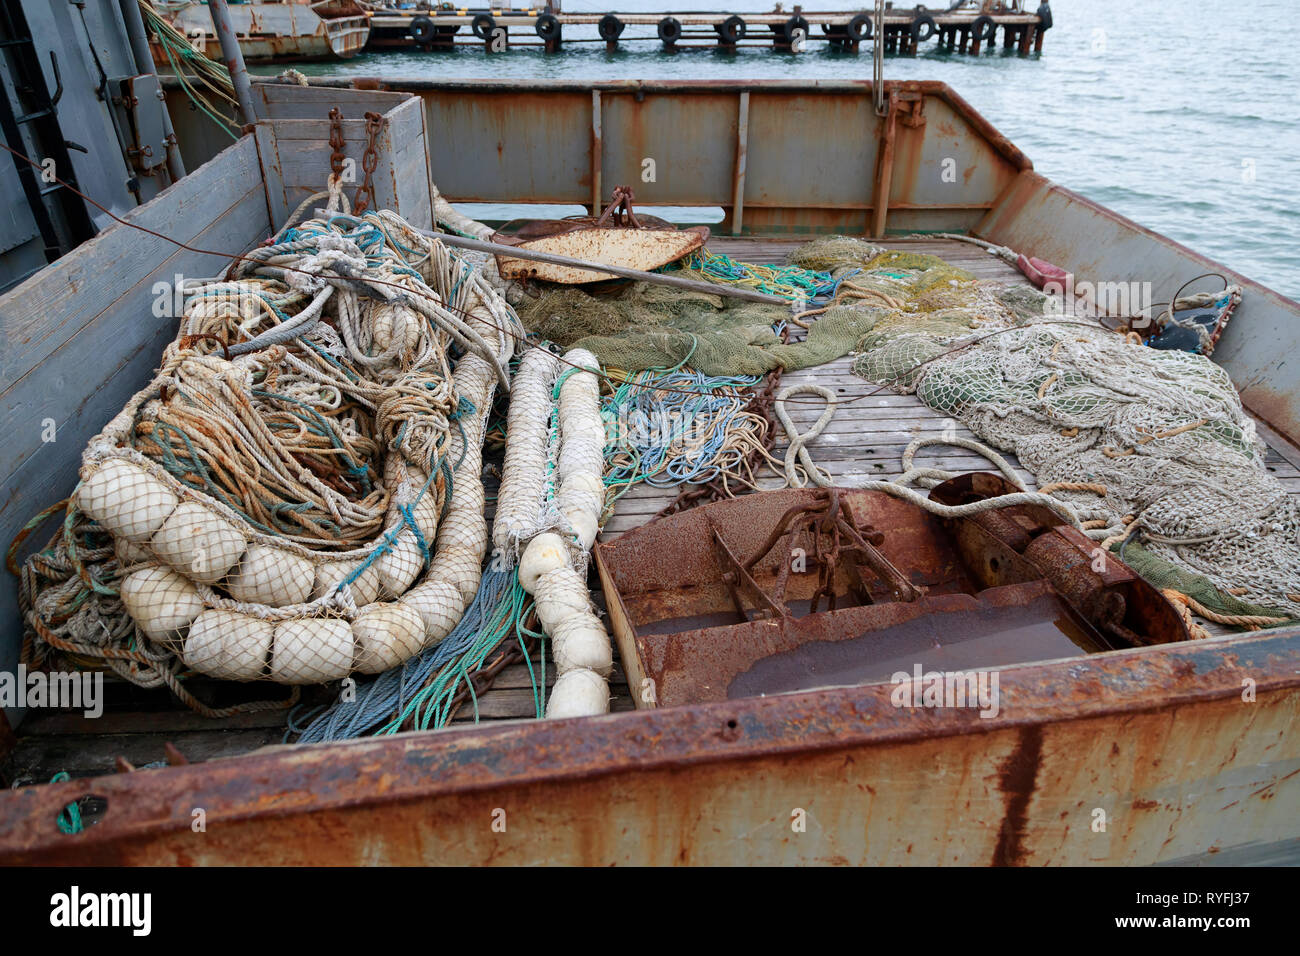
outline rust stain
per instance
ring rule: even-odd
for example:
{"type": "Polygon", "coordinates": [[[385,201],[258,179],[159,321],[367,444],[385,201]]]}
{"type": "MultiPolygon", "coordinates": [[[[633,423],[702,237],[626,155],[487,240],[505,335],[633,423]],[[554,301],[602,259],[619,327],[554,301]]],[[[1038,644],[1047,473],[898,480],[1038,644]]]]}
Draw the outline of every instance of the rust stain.
{"type": "Polygon", "coordinates": [[[991,863],[996,866],[1018,865],[1025,860],[1025,842],[1030,800],[1033,795],[1042,755],[1042,728],[1037,726],[1030,726],[1021,731],[1018,745],[999,768],[1002,792],[1007,795],[1006,809],[991,863]]]}

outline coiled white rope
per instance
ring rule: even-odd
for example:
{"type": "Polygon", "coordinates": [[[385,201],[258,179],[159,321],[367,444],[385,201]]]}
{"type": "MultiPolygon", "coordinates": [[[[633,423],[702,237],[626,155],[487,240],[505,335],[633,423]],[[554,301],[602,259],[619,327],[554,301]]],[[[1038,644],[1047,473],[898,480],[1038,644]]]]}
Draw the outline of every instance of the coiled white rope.
{"type": "MultiPolygon", "coordinates": [[[[1037,492],[1029,492],[1006,460],[992,449],[972,439],[951,436],[917,438],[903,452],[904,474],[894,480],[850,481],[842,485],[857,490],[880,491],[905,500],[935,515],[946,518],[958,518],[1015,505],[1032,504],[1050,508],[1077,529],[1081,529],[1082,519],[1074,508],[1059,499],[1037,492]],[[967,448],[985,457],[1020,490],[1014,493],[955,506],[942,504],[908,486],[912,482],[927,482],[930,487],[957,474],[939,469],[911,467],[916,451],[928,445],[949,445],[967,448]]],[[[830,487],[835,483],[813,460],[806,446],[821,433],[834,416],[836,396],[828,389],[810,382],[788,386],[774,399],[773,410],[790,439],[784,461],[785,478],[790,487],[802,487],[805,483],[797,475],[796,462],[804,467],[810,481],[820,487],[830,487]],[[827,406],[812,427],[801,434],[785,410],[785,400],[794,394],[815,394],[827,400],[827,406]]]]}

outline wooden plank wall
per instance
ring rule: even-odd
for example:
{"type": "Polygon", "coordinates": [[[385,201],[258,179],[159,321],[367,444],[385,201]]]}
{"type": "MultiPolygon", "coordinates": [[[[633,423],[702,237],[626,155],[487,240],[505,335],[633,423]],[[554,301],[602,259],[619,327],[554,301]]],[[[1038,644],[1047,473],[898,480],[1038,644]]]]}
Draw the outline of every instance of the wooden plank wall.
{"type": "MultiPolygon", "coordinates": [[[[164,347],[175,335],[175,319],[154,316],[155,283],[173,283],[177,273],[191,279],[215,275],[228,264],[228,257],[186,250],[173,242],[118,223],[0,298],[0,426],[6,439],[0,457],[0,541],[5,547],[33,515],[73,490],[85,443],[151,378],[164,347]]],[[[268,210],[254,137],[247,136],[152,201],[131,211],[124,220],[199,249],[234,254],[245,251],[270,234],[268,210]]],[[[16,664],[20,643],[16,577],[0,572],[0,670],[11,671],[16,664]]],[[[52,526],[36,536],[42,543],[52,530],[52,526]]]]}
{"type": "Polygon", "coordinates": [[[372,179],[376,195],[371,208],[392,208],[418,228],[432,228],[424,111],[418,98],[404,94],[263,84],[256,89],[271,123],[258,124],[258,145],[267,169],[267,188],[275,218],[280,221],[308,196],[325,190],[331,159],[329,110],[337,105],[343,115],[344,154],[355,162],[356,181],[346,184],[345,193],[351,202],[364,175],[362,161],[367,142],[365,112],[383,112],[388,122],[377,140],[378,160],[372,179]]]}

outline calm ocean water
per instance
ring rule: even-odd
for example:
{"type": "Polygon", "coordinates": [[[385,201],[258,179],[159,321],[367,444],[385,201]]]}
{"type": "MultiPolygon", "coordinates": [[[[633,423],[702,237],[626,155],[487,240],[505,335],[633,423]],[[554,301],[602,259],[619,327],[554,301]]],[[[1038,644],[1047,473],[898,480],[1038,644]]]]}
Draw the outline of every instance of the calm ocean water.
{"type": "MultiPolygon", "coordinates": [[[[1055,27],[1046,35],[1043,55],[1027,60],[995,53],[977,58],[923,51],[917,58],[887,57],[886,78],[943,80],[952,86],[1029,156],[1039,172],[1292,298],[1300,298],[1300,65],[1285,26],[1296,12],[1293,0],[1053,0],[1055,27]]],[[[449,53],[368,53],[346,63],[307,65],[302,70],[313,75],[448,78],[505,77],[536,78],[870,78],[869,46],[858,56],[833,52],[816,42],[801,56],[752,47],[730,55],[708,50],[665,55],[648,27],[647,39],[627,41],[638,28],[628,27],[621,51],[608,55],[601,44],[573,44],[554,57],[528,48],[490,57],[477,44],[449,53]]],[[[771,10],[770,1],[609,0],[565,0],[565,12],[678,9],[771,10]]],[[[808,9],[849,9],[854,4],[804,2],[808,9]]],[[[565,40],[597,35],[568,29],[565,40]]]]}

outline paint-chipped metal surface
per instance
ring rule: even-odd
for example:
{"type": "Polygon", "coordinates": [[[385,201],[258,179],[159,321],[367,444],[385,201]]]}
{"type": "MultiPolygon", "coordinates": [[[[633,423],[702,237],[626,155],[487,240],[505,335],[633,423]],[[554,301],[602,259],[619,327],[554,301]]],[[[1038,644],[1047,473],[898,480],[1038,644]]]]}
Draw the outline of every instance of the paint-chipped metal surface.
{"type": "MultiPolygon", "coordinates": [[[[879,492],[838,489],[801,489],[758,493],[665,517],[596,547],[595,554],[624,667],[655,690],[638,698],[638,706],[671,706],[890,679],[903,665],[930,670],[984,669],[1113,649],[1188,640],[1187,629],[1167,600],[1116,559],[1095,567],[1095,545],[1045,508],[1018,505],[954,521],[940,520],[913,504],[879,492]]],[[[936,487],[932,496],[954,506],[1015,490],[999,475],[974,473],[936,487]]]]}
{"type": "MultiPolygon", "coordinates": [[[[468,83],[404,81],[397,85],[424,98],[431,128],[444,132],[431,143],[431,169],[442,193],[459,201],[590,204],[595,183],[636,182],[639,201],[653,205],[718,206],[727,213],[723,228],[730,231],[735,210],[743,204],[742,230],[747,234],[866,230],[876,199],[872,192],[882,127],[874,112],[870,83],[834,81],[772,81],[754,85],[729,82],[619,81],[579,86],[564,83],[495,81],[468,83]],[[808,138],[807,129],[835,129],[835,138],[808,138]],[[743,160],[743,183],[736,173],[743,160]]],[[[896,162],[917,162],[916,172],[901,170],[890,191],[891,231],[909,231],[943,219],[975,223],[1029,161],[945,84],[926,82],[888,83],[890,95],[908,96],[925,103],[924,121],[900,127],[896,162]],[[955,163],[955,178],[942,174],[947,163],[955,163]]]]}
{"type": "Polygon", "coordinates": [[[1300,794],[1300,740],[1293,732],[1299,706],[1300,633],[1160,647],[1002,670],[1000,714],[985,720],[972,710],[895,708],[888,684],[627,713],[585,720],[539,722],[296,748],[274,748],[244,757],[0,793],[0,863],[237,863],[760,864],[801,863],[1033,864],[1150,863],[1268,844],[1295,855],[1300,794]],[[101,821],[76,836],[60,834],[54,819],[64,805],[89,793],[107,802],[101,821]],[[194,810],[204,810],[206,831],[193,830],[194,810]],[[1243,700],[1244,683],[1254,682],[1253,700],[1243,700]],[[791,828],[801,810],[804,832],[791,828]],[[1101,810],[1106,829],[1093,829],[1101,810]]]}

